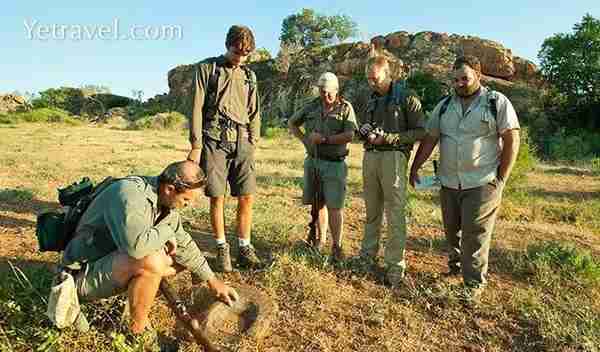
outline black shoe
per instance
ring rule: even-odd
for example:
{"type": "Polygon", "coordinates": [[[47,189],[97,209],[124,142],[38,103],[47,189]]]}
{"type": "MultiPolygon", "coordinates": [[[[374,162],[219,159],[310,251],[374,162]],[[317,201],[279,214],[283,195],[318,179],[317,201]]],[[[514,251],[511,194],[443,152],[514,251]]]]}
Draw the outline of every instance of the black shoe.
{"type": "Polygon", "coordinates": [[[239,252],[237,261],[239,266],[242,267],[250,268],[254,269],[258,269],[262,268],[263,264],[256,254],[255,248],[251,245],[248,245],[239,247],[239,252]]]}
{"type": "Polygon", "coordinates": [[[333,264],[340,264],[344,262],[346,258],[343,250],[341,246],[334,246],[333,245],[332,250],[331,260],[333,264]]]}

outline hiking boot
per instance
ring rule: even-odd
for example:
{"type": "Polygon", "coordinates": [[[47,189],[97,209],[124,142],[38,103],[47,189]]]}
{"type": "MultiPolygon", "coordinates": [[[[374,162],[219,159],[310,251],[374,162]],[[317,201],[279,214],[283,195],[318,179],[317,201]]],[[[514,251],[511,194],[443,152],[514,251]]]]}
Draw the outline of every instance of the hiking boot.
{"type": "Polygon", "coordinates": [[[337,264],[344,262],[345,258],[345,254],[341,246],[333,246],[332,249],[332,255],[331,257],[332,263],[337,264]]]}
{"type": "Polygon", "coordinates": [[[403,268],[399,266],[393,266],[389,268],[388,268],[385,275],[384,283],[389,286],[393,288],[396,288],[402,285],[404,280],[405,272],[404,268],[403,268]]]}
{"type": "Polygon", "coordinates": [[[142,333],[135,334],[130,331],[127,334],[126,339],[127,343],[133,347],[135,351],[154,352],[161,352],[161,347],[158,340],[158,335],[155,329],[151,327],[147,327],[142,333]]]}
{"type": "Polygon", "coordinates": [[[479,285],[480,286],[471,286],[465,285],[464,299],[467,304],[469,305],[473,305],[474,306],[480,303],[482,295],[483,295],[484,287],[479,285]]]}
{"type": "Polygon", "coordinates": [[[448,271],[442,274],[442,277],[447,278],[460,275],[461,273],[461,268],[458,266],[451,266],[448,271]]]}
{"type": "Polygon", "coordinates": [[[262,267],[262,263],[256,254],[255,248],[251,245],[244,246],[240,246],[239,251],[238,257],[237,261],[239,266],[249,268],[255,269],[259,269],[262,267]]]}
{"type": "Polygon", "coordinates": [[[377,262],[376,258],[364,254],[360,254],[360,255],[352,257],[350,260],[350,264],[354,267],[363,269],[370,270],[376,267],[377,266],[377,262]]]}
{"type": "Polygon", "coordinates": [[[223,272],[230,272],[233,270],[232,268],[230,252],[230,247],[228,243],[217,245],[217,270],[223,272]]]}

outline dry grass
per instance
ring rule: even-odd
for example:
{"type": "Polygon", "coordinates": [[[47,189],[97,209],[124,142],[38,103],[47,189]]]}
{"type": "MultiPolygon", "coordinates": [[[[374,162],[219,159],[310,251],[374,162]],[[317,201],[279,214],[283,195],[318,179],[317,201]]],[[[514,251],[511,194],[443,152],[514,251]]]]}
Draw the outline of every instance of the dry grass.
{"type": "MultiPolygon", "coordinates": [[[[600,224],[598,220],[600,178],[597,174],[572,172],[567,168],[537,168],[526,181],[505,196],[504,209],[496,231],[491,257],[490,283],[480,306],[470,307],[461,303],[461,289],[459,281],[442,279],[439,274],[446,269],[438,201],[433,194],[410,192],[410,235],[407,254],[409,269],[406,287],[394,291],[380,283],[380,273],[349,265],[333,267],[326,256],[316,255],[298,244],[307,231],[308,209],[300,204],[303,154],[300,143],[286,137],[261,140],[257,151],[258,193],[255,206],[254,243],[262,254],[269,254],[276,258],[273,268],[266,272],[236,272],[223,276],[228,282],[254,285],[269,294],[280,306],[271,336],[262,341],[248,341],[239,348],[244,351],[525,351],[541,350],[564,351],[597,351],[600,343],[600,284],[596,281],[581,281],[578,276],[563,275],[528,259],[528,247],[550,241],[567,241],[590,253],[597,263],[600,252],[600,224]]],[[[97,181],[108,175],[157,174],[169,161],[185,158],[188,145],[183,131],[129,131],[104,127],[70,126],[63,124],[0,125],[0,231],[2,238],[0,269],[5,279],[0,284],[0,351],[58,350],[112,351],[114,341],[119,339],[118,309],[109,302],[85,307],[93,320],[91,333],[82,335],[70,330],[59,332],[45,319],[39,296],[47,294],[50,275],[47,268],[58,259],[56,254],[39,254],[34,237],[35,213],[44,208],[55,206],[56,188],[88,175],[97,181]],[[31,285],[19,281],[6,264],[7,259],[16,264],[31,281],[31,285]]],[[[345,228],[347,249],[350,255],[357,255],[364,221],[364,206],[361,196],[361,147],[353,144],[349,164],[349,185],[345,228]]],[[[182,330],[162,300],[152,312],[152,320],[168,343],[182,351],[194,351],[194,345],[184,341],[182,330]]],[[[213,250],[207,232],[209,228],[207,201],[201,197],[196,207],[183,212],[188,230],[211,255],[213,250]]],[[[174,281],[185,297],[194,297],[188,275],[182,274],[174,281]]],[[[228,201],[226,208],[229,232],[234,232],[235,201],[228,201]]]]}

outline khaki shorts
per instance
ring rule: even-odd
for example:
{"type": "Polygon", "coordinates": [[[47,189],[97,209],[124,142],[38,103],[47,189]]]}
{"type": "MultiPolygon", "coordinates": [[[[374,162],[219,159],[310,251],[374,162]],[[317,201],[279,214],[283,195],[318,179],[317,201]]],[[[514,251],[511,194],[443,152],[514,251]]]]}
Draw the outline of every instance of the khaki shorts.
{"type": "Polygon", "coordinates": [[[207,176],[207,185],[205,188],[205,195],[209,197],[217,197],[224,196],[226,192],[227,184],[229,184],[232,196],[236,197],[255,193],[256,187],[256,178],[254,170],[254,146],[246,138],[242,138],[241,147],[239,151],[236,143],[221,143],[208,137],[204,137],[203,146],[201,154],[200,166],[207,176]]]}
{"type": "Polygon", "coordinates": [[[328,161],[319,159],[307,158],[304,163],[304,171],[303,204],[312,204],[316,190],[313,181],[315,173],[317,169],[321,180],[321,191],[324,197],[325,204],[328,208],[339,209],[344,207],[346,191],[346,182],[348,169],[345,161],[328,161]]]}
{"type": "Polygon", "coordinates": [[[84,264],[82,268],[75,276],[75,281],[79,298],[83,301],[92,301],[109,297],[114,296],[123,292],[127,289],[127,286],[122,287],[113,279],[113,261],[119,252],[115,251],[93,262],[84,264]]]}

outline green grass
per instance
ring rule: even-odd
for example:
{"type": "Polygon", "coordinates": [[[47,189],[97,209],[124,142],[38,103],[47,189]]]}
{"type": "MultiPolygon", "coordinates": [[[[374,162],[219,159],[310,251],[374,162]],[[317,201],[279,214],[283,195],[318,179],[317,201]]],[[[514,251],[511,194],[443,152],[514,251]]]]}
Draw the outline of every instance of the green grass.
{"type": "Polygon", "coordinates": [[[600,284],[600,260],[596,259],[587,251],[582,250],[573,245],[553,241],[551,242],[531,245],[527,251],[527,261],[533,266],[536,277],[541,281],[550,276],[557,275],[563,279],[587,285],[591,285],[600,284]]]}
{"type": "Polygon", "coordinates": [[[532,277],[530,286],[524,290],[517,290],[513,298],[513,305],[522,314],[522,318],[530,323],[539,336],[539,348],[551,351],[562,351],[566,349],[581,351],[597,351],[600,344],[600,318],[597,308],[593,310],[597,298],[594,294],[600,287],[600,262],[588,252],[567,244],[556,242],[546,242],[530,245],[519,266],[528,270],[532,277]]]}
{"type": "MultiPolygon", "coordinates": [[[[348,263],[334,267],[328,259],[329,249],[322,256],[299,244],[306,234],[310,207],[300,205],[303,145],[286,134],[276,135],[258,144],[256,167],[260,183],[254,205],[253,242],[260,253],[276,258],[270,271],[218,274],[229,283],[253,285],[269,295],[280,305],[271,336],[262,343],[245,347],[241,351],[265,351],[272,349],[295,351],[455,351],[474,350],[497,351],[597,351],[599,340],[600,297],[597,222],[594,218],[600,203],[590,192],[595,192],[596,175],[585,173],[585,179],[566,173],[553,175],[542,168],[535,168],[506,192],[500,219],[497,224],[490,260],[490,281],[481,306],[475,309],[464,306],[460,277],[446,281],[440,275],[446,268],[445,246],[437,192],[414,192],[409,188],[408,202],[410,211],[407,285],[394,291],[381,284],[382,268],[374,269],[348,263]],[[587,246],[585,250],[572,244],[550,241],[558,237],[572,239],[587,246]],[[588,193],[577,187],[582,181],[592,185],[588,193]],[[560,192],[554,189],[556,179],[563,186],[560,192]]],[[[2,256],[56,262],[58,256],[36,253],[31,247],[34,240],[33,212],[22,205],[37,201],[48,202],[56,200],[56,189],[88,175],[97,182],[107,176],[122,176],[130,173],[156,175],[169,162],[184,157],[188,143],[183,131],[157,130],[132,131],[82,126],[63,131],[40,124],[20,124],[0,136],[0,164],[8,177],[1,178],[0,205],[13,202],[0,210],[0,230],[4,237],[2,256]],[[75,150],[82,157],[76,165],[63,150],[75,150]],[[36,139],[36,146],[20,143],[23,139],[36,139]]],[[[114,301],[85,304],[84,309],[93,327],[88,334],[80,334],[69,329],[55,330],[44,316],[45,305],[42,298],[48,295],[49,271],[24,265],[23,270],[31,285],[9,272],[0,281],[0,351],[128,351],[119,319],[121,304],[114,301]]],[[[344,229],[347,254],[351,256],[358,254],[364,226],[360,145],[352,145],[349,160],[349,177],[344,229]]],[[[198,347],[184,342],[177,334],[182,331],[160,298],[150,316],[158,331],[180,344],[180,351],[191,351],[198,347]]],[[[201,196],[196,205],[181,212],[185,227],[195,234],[210,232],[208,200],[201,196]]],[[[225,204],[226,233],[235,233],[236,200],[228,197],[225,204]]],[[[173,278],[177,288],[185,292],[193,290],[186,273],[173,278]]]]}
{"type": "Polygon", "coordinates": [[[0,191],[0,201],[4,202],[17,201],[30,201],[35,198],[35,194],[33,190],[29,189],[5,189],[0,191]]]}

